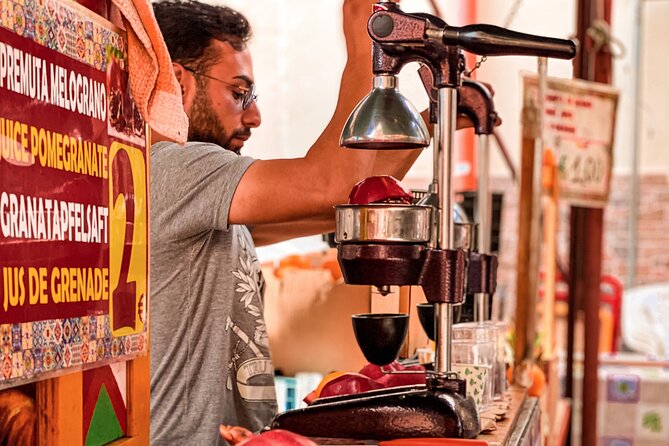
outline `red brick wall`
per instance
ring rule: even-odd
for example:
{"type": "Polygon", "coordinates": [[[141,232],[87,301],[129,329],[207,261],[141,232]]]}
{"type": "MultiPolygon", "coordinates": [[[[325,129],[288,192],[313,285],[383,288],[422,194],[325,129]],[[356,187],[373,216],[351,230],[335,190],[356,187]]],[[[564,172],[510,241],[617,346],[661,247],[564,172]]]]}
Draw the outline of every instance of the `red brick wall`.
{"type": "MultiPolygon", "coordinates": [[[[636,284],[640,285],[658,282],[669,281],[669,176],[661,174],[640,176],[639,190],[637,262],[636,284]]],[[[612,181],[610,199],[604,213],[605,225],[602,273],[616,276],[624,285],[627,279],[630,206],[630,176],[613,176],[612,181]]],[[[518,216],[518,189],[509,179],[493,179],[493,189],[504,194],[500,241],[498,280],[501,294],[512,298],[515,294],[515,277],[518,216]]],[[[560,204],[560,215],[558,241],[558,251],[561,264],[568,268],[569,206],[560,204]]]]}

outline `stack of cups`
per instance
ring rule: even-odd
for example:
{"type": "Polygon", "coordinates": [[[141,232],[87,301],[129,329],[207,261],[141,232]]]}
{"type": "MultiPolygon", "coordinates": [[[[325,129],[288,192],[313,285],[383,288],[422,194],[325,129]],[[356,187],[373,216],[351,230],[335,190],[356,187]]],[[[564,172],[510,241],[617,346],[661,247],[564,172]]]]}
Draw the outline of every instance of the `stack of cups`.
{"type": "Polygon", "coordinates": [[[458,372],[462,378],[466,380],[468,396],[472,396],[480,409],[492,403],[498,384],[499,365],[498,358],[499,327],[495,324],[486,322],[487,323],[468,322],[470,323],[454,324],[453,331],[451,352],[452,358],[452,370],[458,372]]]}
{"type": "Polygon", "coordinates": [[[496,360],[493,373],[494,377],[493,390],[493,398],[496,400],[502,400],[508,386],[506,370],[507,360],[507,334],[509,326],[505,321],[491,321],[485,321],[483,324],[495,326],[497,329],[497,345],[496,360]]]}

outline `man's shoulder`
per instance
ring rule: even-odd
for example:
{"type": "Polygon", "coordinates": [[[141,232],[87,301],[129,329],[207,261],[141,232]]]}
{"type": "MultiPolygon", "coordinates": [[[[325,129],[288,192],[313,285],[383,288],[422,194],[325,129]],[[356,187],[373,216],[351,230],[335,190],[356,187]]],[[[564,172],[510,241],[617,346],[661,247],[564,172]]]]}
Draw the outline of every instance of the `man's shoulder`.
{"type": "Polygon", "coordinates": [[[188,142],[183,145],[174,142],[166,141],[162,141],[153,144],[151,147],[151,156],[181,156],[185,157],[194,156],[204,153],[219,153],[224,156],[229,155],[233,157],[237,155],[216,144],[203,142],[188,142]]]}
{"type": "Polygon", "coordinates": [[[189,142],[184,145],[168,142],[157,142],[151,146],[152,183],[157,184],[164,181],[171,183],[177,176],[185,183],[190,182],[212,184],[217,181],[235,185],[248,166],[254,162],[253,158],[239,155],[216,144],[197,142],[189,142]]]}

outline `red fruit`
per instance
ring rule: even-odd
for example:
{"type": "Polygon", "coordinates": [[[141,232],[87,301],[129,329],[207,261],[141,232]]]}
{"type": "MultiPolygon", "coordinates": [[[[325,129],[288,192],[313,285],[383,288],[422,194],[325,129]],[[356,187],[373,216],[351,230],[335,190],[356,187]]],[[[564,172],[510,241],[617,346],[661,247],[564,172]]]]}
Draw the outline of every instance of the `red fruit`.
{"type": "Polygon", "coordinates": [[[259,435],[251,437],[237,444],[237,446],[317,446],[317,444],[305,437],[289,431],[280,429],[277,429],[264,432],[259,435]]]}
{"type": "Polygon", "coordinates": [[[127,72],[122,69],[120,60],[112,54],[110,54],[107,69],[107,80],[111,90],[124,92],[127,88],[128,75],[127,72]]]}
{"type": "Polygon", "coordinates": [[[412,385],[419,384],[425,384],[426,378],[425,373],[416,374],[394,373],[387,373],[389,372],[414,371],[425,372],[425,368],[419,365],[406,367],[398,361],[394,361],[391,363],[383,366],[379,366],[372,364],[368,364],[360,370],[360,373],[367,376],[386,387],[391,387],[412,385]]]}
{"type": "Polygon", "coordinates": [[[395,371],[404,370],[404,366],[396,360],[386,365],[380,366],[369,363],[362,368],[359,373],[363,375],[367,376],[372,379],[377,380],[382,377],[386,375],[388,371],[395,371]]]}
{"type": "Polygon", "coordinates": [[[313,401],[317,399],[318,397],[318,393],[315,389],[314,391],[312,391],[303,398],[303,402],[307,404],[307,405],[311,405],[313,401]]]}
{"type": "Polygon", "coordinates": [[[122,65],[123,61],[110,54],[108,63],[106,76],[110,91],[109,98],[109,121],[114,128],[121,133],[126,133],[128,128],[132,128],[132,104],[129,97],[128,78],[128,71],[123,69],[122,65]]]}
{"type": "Polygon", "coordinates": [[[534,364],[531,371],[532,379],[532,385],[528,389],[528,395],[535,397],[538,397],[542,395],[546,386],[546,376],[544,372],[538,364],[534,364]]]}
{"type": "Polygon", "coordinates": [[[415,385],[426,384],[426,373],[398,373],[396,374],[387,374],[380,378],[376,380],[378,382],[382,384],[386,387],[393,387],[415,385]]]}
{"type": "Polygon", "coordinates": [[[363,367],[359,372],[359,373],[368,377],[375,380],[382,377],[383,373],[380,366],[373,364],[369,363],[363,367]]]}
{"type": "Polygon", "coordinates": [[[358,373],[345,373],[327,383],[322,389],[320,393],[319,398],[352,394],[355,394],[372,390],[383,388],[383,385],[368,377],[358,373]]]}
{"type": "Polygon", "coordinates": [[[413,200],[413,194],[405,189],[399,182],[399,181],[391,176],[386,175],[382,176],[375,176],[364,179],[355,185],[349,195],[349,204],[366,205],[364,204],[387,202],[399,202],[405,204],[411,204],[413,200]]]}

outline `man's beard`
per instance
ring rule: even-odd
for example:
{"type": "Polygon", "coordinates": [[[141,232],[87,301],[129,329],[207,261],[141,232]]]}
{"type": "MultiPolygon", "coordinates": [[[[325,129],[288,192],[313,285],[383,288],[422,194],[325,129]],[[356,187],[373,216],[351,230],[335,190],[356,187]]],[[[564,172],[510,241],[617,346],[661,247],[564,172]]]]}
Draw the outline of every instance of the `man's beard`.
{"type": "Polygon", "coordinates": [[[250,135],[250,129],[236,130],[230,136],[220,124],[214,112],[210,99],[205,92],[204,86],[198,85],[191,109],[191,114],[189,122],[189,130],[188,141],[194,141],[205,142],[217,144],[225,148],[239,153],[240,149],[233,149],[229,148],[231,140],[236,136],[241,135],[250,135]]]}

